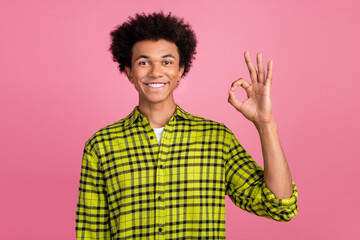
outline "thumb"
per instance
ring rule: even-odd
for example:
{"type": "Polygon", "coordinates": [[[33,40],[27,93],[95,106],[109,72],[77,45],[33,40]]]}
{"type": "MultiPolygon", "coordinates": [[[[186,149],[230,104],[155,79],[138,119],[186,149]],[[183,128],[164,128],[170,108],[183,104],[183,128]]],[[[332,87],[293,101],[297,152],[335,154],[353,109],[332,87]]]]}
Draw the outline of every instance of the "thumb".
{"type": "Polygon", "coordinates": [[[240,111],[241,107],[241,106],[243,103],[239,101],[238,100],[235,95],[234,91],[230,89],[229,91],[228,89],[229,96],[228,98],[228,102],[235,108],[239,111],[240,111]]]}

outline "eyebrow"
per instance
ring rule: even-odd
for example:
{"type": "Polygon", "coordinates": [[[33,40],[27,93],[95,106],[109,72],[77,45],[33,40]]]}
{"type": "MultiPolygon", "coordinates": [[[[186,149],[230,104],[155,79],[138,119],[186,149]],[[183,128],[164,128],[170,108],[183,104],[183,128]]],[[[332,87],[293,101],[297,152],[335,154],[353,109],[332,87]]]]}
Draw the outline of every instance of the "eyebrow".
{"type": "MultiPolygon", "coordinates": [[[[139,55],[135,60],[136,61],[139,59],[143,58],[148,59],[150,59],[150,56],[143,55],[139,55]]],[[[168,58],[168,57],[176,59],[175,58],[172,54],[165,54],[167,55],[163,55],[162,58],[168,58]]]]}

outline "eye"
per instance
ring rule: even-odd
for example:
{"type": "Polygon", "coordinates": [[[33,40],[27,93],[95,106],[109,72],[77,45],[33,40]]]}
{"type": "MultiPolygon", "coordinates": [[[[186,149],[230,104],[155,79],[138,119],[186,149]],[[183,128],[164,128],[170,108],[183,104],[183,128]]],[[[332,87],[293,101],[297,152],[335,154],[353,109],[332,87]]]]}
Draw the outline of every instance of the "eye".
{"type": "Polygon", "coordinates": [[[141,61],[137,64],[142,65],[149,65],[149,62],[147,61],[141,61]]]}
{"type": "Polygon", "coordinates": [[[164,66],[165,65],[169,65],[173,63],[170,61],[163,61],[164,66]]]}

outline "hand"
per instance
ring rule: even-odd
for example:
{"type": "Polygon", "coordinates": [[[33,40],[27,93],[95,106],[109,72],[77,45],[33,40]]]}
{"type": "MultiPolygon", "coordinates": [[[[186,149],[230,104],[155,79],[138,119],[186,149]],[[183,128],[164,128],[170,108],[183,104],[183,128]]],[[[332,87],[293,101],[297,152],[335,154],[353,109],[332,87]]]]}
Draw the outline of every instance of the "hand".
{"type": "Polygon", "coordinates": [[[257,53],[257,64],[258,70],[257,72],[251,60],[250,55],[247,50],[244,54],[246,63],[249,71],[251,80],[251,85],[245,79],[241,78],[232,83],[231,89],[229,91],[229,95],[228,102],[233,106],[246,117],[246,118],[254,123],[256,127],[263,126],[261,125],[269,123],[273,120],[272,109],[272,105],[270,95],[270,91],[272,80],[273,61],[269,61],[267,65],[267,73],[266,78],[262,61],[262,57],[261,53],[257,53]],[[248,99],[242,102],[237,99],[234,92],[238,85],[245,89],[248,99]]]}

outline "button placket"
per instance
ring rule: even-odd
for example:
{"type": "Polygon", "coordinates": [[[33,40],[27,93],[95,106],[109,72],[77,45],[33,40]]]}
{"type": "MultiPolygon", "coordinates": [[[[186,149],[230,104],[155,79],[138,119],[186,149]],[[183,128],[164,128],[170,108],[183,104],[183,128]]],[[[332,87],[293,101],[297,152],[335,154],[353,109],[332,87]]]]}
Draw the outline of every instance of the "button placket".
{"type": "MultiPolygon", "coordinates": [[[[152,146],[153,145],[152,149],[155,150],[154,147],[156,148],[159,153],[158,156],[157,161],[159,165],[158,166],[156,172],[156,189],[155,196],[161,197],[162,196],[164,191],[163,187],[164,181],[163,174],[164,168],[161,162],[162,157],[161,150],[157,144],[157,146],[152,144],[155,141],[157,141],[157,138],[153,135],[155,134],[152,128],[144,116],[141,119],[145,131],[143,132],[148,136],[149,142],[152,146]]],[[[156,211],[155,228],[156,233],[157,231],[156,238],[157,240],[159,239],[161,240],[165,239],[164,232],[164,221],[165,223],[164,216],[164,201],[161,201],[155,200],[156,211]]]]}
{"type": "Polygon", "coordinates": [[[168,181],[169,181],[166,170],[167,171],[166,167],[168,159],[168,150],[167,146],[170,146],[169,139],[170,139],[169,132],[172,132],[172,130],[175,119],[174,115],[169,122],[165,127],[162,136],[161,145],[159,146],[158,165],[157,171],[156,196],[158,196],[156,203],[157,208],[156,213],[157,218],[156,227],[157,235],[156,239],[165,239],[166,235],[165,233],[166,231],[165,226],[166,216],[169,214],[165,208],[165,200],[167,196],[165,195],[168,187],[168,181]]]}
{"type": "MultiPolygon", "coordinates": [[[[157,169],[157,190],[156,195],[157,193],[158,198],[156,202],[157,208],[157,215],[156,213],[157,219],[157,229],[158,233],[162,233],[164,229],[165,220],[164,207],[165,209],[164,202],[163,200],[162,202],[162,198],[164,191],[164,167],[161,162],[162,158],[161,150],[160,148],[159,159],[159,164],[160,164],[157,169]]],[[[158,239],[163,239],[163,234],[160,234],[158,239]]]]}
{"type": "Polygon", "coordinates": [[[165,169],[167,158],[167,154],[168,150],[166,146],[168,146],[168,138],[167,133],[170,126],[166,124],[162,137],[162,144],[160,145],[158,161],[157,176],[157,193],[156,193],[158,197],[157,200],[157,225],[158,238],[156,239],[165,239],[165,223],[166,217],[165,200],[163,200],[167,197],[165,195],[166,189],[168,186],[166,172],[166,167],[165,169]]]}

